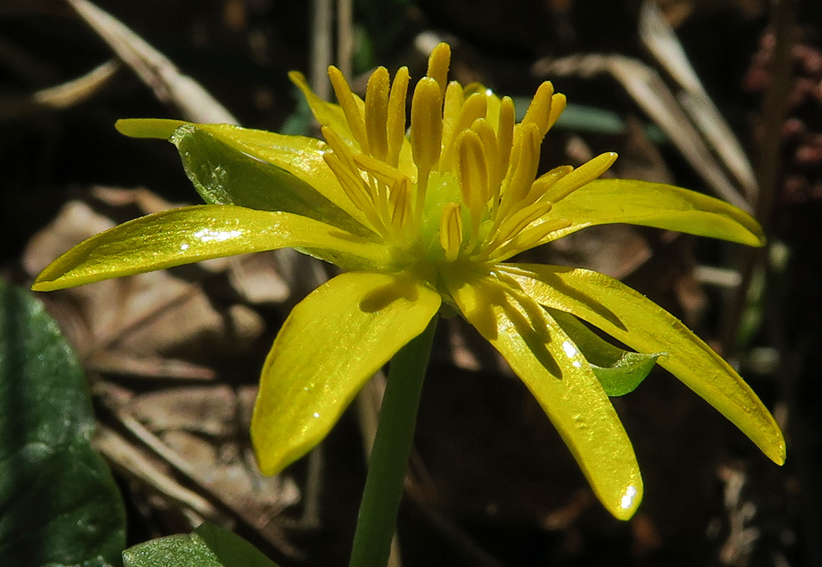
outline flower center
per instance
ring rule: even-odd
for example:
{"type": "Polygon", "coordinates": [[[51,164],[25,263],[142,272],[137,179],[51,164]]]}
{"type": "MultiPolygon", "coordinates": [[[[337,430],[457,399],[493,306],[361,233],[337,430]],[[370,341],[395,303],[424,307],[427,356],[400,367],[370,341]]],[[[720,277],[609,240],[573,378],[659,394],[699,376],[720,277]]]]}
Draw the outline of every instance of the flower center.
{"type": "Polygon", "coordinates": [[[406,103],[409,80],[408,68],[400,68],[391,84],[387,70],[379,67],[369,79],[364,102],[355,96],[339,70],[331,66],[329,74],[350,133],[323,127],[323,133],[332,151],[323,156],[351,201],[361,210],[373,230],[397,250],[399,263],[483,262],[500,261],[541,243],[553,232],[572,224],[567,219],[551,217],[552,204],[605,171],[617,156],[612,153],[603,154],[575,170],[569,166],[558,167],[537,178],[541,141],[565,107],[565,98],[546,81],[539,87],[521,123],[515,125],[515,110],[511,97],[499,98],[486,89],[473,85],[464,88],[456,81],[446,83],[451,49],[442,43],[430,54],[427,75],[418,81],[412,96],[409,144],[406,138],[406,103]]]}

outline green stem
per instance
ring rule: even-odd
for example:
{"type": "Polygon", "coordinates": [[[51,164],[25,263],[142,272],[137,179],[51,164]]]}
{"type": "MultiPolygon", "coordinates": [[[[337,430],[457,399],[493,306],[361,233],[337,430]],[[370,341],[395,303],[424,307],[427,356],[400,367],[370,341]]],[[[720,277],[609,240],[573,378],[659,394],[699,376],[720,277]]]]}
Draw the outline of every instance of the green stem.
{"type": "Polygon", "coordinates": [[[349,567],[385,567],[388,561],[399,506],[403,491],[403,484],[414,434],[417,411],[438,317],[436,315],[423,333],[411,341],[394,356],[390,364],[386,388],[383,398],[378,426],[369,461],[369,468],[359,514],[349,567]]]}

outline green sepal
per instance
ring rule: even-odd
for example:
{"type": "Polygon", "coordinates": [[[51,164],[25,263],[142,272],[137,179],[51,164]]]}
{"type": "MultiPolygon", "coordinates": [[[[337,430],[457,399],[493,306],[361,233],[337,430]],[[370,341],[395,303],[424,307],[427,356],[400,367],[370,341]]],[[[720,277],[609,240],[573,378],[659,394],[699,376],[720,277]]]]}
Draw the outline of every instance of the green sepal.
{"type": "Polygon", "coordinates": [[[666,353],[645,354],[628,351],[615,346],[599,336],[573,315],[560,311],[549,309],[550,313],[581,351],[608,396],[613,397],[622,396],[635,390],[644,380],[655,366],[656,361],[666,353]]]}

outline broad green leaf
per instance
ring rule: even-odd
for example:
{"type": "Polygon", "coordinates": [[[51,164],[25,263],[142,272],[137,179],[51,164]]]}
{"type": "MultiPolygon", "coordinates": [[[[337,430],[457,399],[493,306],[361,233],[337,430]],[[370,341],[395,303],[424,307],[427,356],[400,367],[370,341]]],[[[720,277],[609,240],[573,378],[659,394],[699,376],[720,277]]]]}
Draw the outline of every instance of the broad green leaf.
{"type": "Polygon", "coordinates": [[[615,279],[594,271],[533,264],[511,264],[502,269],[516,281],[523,291],[544,306],[571,313],[604,331],[626,345],[640,352],[665,352],[666,356],[659,359],[660,364],[714,407],[741,430],[771,459],[779,465],[785,461],[785,442],[781,430],[772,416],[753,391],[729,364],[677,319],[643,296],[615,279]]]}
{"type": "Polygon", "coordinates": [[[721,200],[696,192],[669,185],[635,180],[601,179],[586,184],[555,204],[545,220],[563,218],[573,222],[570,226],[551,233],[542,243],[555,240],[589,226],[622,223],[654,227],[727,240],[753,246],[764,246],[765,237],[759,224],[747,213],[721,200]]]}
{"type": "Polygon", "coordinates": [[[551,316],[557,321],[583,354],[608,395],[612,397],[625,395],[635,390],[652,370],[658,358],[666,353],[643,354],[627,351],[611,344],[600,337],[574,316],[554,309],[549,309],[551,316]]]}
{"type": "Polygon", "coordinates": [[[48,291],[225,256],[289,247],[310,249],[312,255],[349,269],[364,266],[381,266],[388,262],[385,247],[315,220],[289,213],[262,211],[227,205],[200,205],[170,210],[134,219],[97,235],[74,247],[57,259],[40,274],[32,287],[35,291],[48,291]]]}
{"type": "Polygon", "coordinates": [[[363,215],[350,201],[321,156],[328,148],[323,142],[309,137],[289,136],[225,124],[205,125],[182,123],[168,136],[168,131],[175,121],[130,119],[117,121],[117,128],[122,133],[138,137],[166,137],[178,148],[186,173],[204,200],[211,204],[232,204],[259,210],[289,212],[324,222],[362,236],[374,236],[363,224],[363,215]]]}
{"type": "Polygon", "coordinates": [[[364,383],[404,345],[423,331],[441,305],[439,294],[403,276],[363,272],[349,272],[337,276],[314,291],[294,308],[280,330],[264,366],[250,431],[261,470],[267,474],[274,474],[306,453],[327,434],[364,383]]]}
{"type": "Polygon", "coordinates": [[[234,534],[210,524],[204,524],[188,535],[175,535],[153,540],[131,547],[123,552],[123,560],[125,567],[277,567],[277,565],[246,541],[234,534]]]}
{"type": "Polygon", "coordinates": [[[492,276],[465,275],[463,271],[444,271],[445,283],[463,315],[500,353],[533,394],[568,446],[603,505],[617,518],[626,520],[632,516],[642,499],[643,483],[632,445],[608,397],[584,358],[562,328],[542,307],[492,276]]]}
{"type": "Polygon", "coordinates": [[[0,564],[4,567],[102,567],[119,564],[120,554],[125,545],[125,515],[119,492],[105,463],[91,447],[94,419],[87,384],[75,355],[42,305],[28,293],[0,281],[0,564]]]}

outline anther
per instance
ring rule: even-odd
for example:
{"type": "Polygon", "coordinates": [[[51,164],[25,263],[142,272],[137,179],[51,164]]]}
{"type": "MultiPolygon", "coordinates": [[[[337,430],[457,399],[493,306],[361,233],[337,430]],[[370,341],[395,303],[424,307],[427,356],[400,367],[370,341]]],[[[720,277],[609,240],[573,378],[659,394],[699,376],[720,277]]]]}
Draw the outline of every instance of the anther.
{"type": "Polygon", "coordinates": [[[447,83],[447,76],[450,63],[451,54],[449,45],[445,43],[439,43],[432,51],[428,59],[427,77],[433,78],[439,86],[440,90],[440,96],[444,95],[447,83]]]}
{"type": "Polygon", "coordinates": [[[463,202],[469,211],[471,219],[471,240],[477,237],[490,195],[485,153],[479,135],[471,130],[466,130],[457,137],[456,145],[457,149],[457,168],[463,202]]]}
{"type": "Polygon", "coordinates": [[[545,194],[545,198],[555,203],[565,198],[578,188],[601,176],[614,162],[617,158],[616,152],[606,152],[592,159],[564,176],[551,186],[545,194]]]}
{"type": "Polygon", "coordinates": [[[516,128],[514,146],[512,150],[508,173],[506,177],[502,191],[500,207],[497,212],[496,225],[507,216],[511,210],[518,208],[521,200],[525,198],[535,178],[539,163],[539,154],[541,137],[537,125],[530,123],[528,124],[521,124],[516,128]]]}
{"type": "Polygon", "coordinates": [[[389,151],[387,160],[390,165],[396,167],[399,162],[399,155],[405,138],[406,124],[406,108],[407,92],[409,81],[408,67],[401,67],[395,75],[391,88],[388,102],[387,133],[389,151]]]}
{"type": "Polygon", "coordinates": [[[440,157],[442,133],[442,98],[439,86],[434,78],[424,77],[418,82],[413,95],[411,114],[410,139],[413,157],[418,169],[418,183],[415,207],[415,214],[421,219],[427,185],[427,179],[430,171],[436,167],[440,157]]]}
{"type": "Polygon", "coordinates": [[[461,209],[459,203],[449,203],[445,205],[442,213],[440,225],[440,243],[445,253],[446,260],[450,262],[454,261],[457,257],[462,243],[462,228],[461,209]]]}
{"type": "Polygon", "coordinates": [[[501,99],[497,132],[498,146],[500,154],[500,164],[503,175],[508,169],[513,140],[513,135],[515,120],[515,107],[513,101],[510,97],[506,96],[501,99]]]}
{"type": "Polygon", "coordinates": [[[549,121],[551,113],[552,103],[552,97],[554,93],[554,89],[552,83],[546,81],[540,85],[531,102],[522,121],[522,124],[532,123],[538,126],[540,132],[540,136],[544,137],[549,128],[549,121]]]}
{"type": "Polygon", "coordinates": [[[330,66],[328,72],[334,90],[354,138],[360,146],[362,153],[369,153],[368,143],[363,116],[363,110],[364,104],[351,90],[341,71],[334,66],[330,66]]]}
{"type": "Polygon", "coordinates": [[[385,160],[388,154],[387,123],[389,91],[390,87],[388,71],[383,67],[378,67],[371,75],[367,84],[365,104],[365,125],[369,148],[371,155],[380,160],[385,160]]]}
{"type": "Polygon", "coordinates": [[[557,167],[545,173],[536,179],[532,185],[526,198],[526,202],[530,204],[539,200],[551,202],[548,193],[554,184],[560,180],[575,169],[571,166],[566,165],[557,167]]]}

